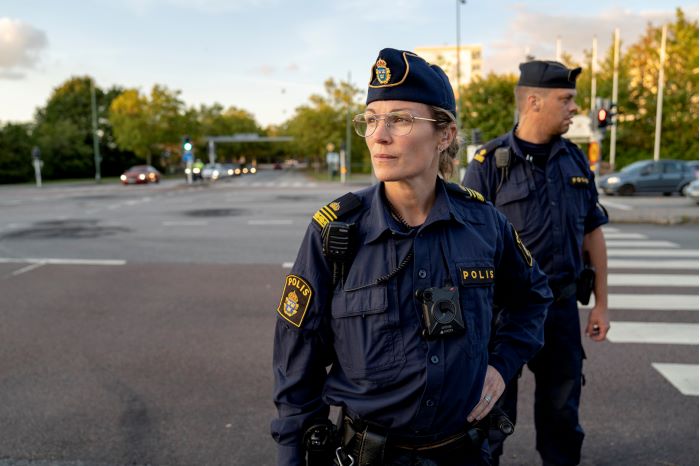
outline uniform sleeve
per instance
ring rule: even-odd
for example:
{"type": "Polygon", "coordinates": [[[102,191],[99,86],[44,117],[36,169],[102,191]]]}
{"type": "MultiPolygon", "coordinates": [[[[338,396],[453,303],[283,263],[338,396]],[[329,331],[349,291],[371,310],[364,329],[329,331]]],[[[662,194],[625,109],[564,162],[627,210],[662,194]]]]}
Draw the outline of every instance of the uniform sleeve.
{"type": "Polygon", "coordinates": [[[495,212],[502,232],[502,251],[496,267],[496,278],[494,304],[500,309],[499,322],[492,336],[489,364],[498,370],[507,383],[517,372],[544,345],[544,323],[547,309],[552,301],[552,294],[545,274],[541,271],[515,230],[502,214],[495,212]]]}
{"type": "Polygon", "coordinates": [[[584,233],[586,234],[605,224],[609,221],[607,213],[602,207],[599,202],[599,198],[595,181],[595,175],[591,172],[589,175],[589,179],[590,203],[588,211],[584,221],[584,233]]]}
{"type": "Polygon", "coordinates": [[[469,163],[462,183],[464,186],[475,190],[481,193],[488,200],[493,201],[493,197],[496,187],[496,180],[494,164],[492,162],[493,157],[490,155],[486,155],[485,159],[482,163],[475,160],[469,163]]]}
{"type": "Polygon", "coordinates": [[[328,329],[327,308],[331,292],[330,273],[326,261],[321,252],[320,233],[310,224],[304,238],[294,265],[286,279],[283,292],[277,312],[273,356],[274,386],[273,399],[278,411],[278,417],[271,422],[271,433],[278,446],[278,465],[305,465],[302,441],[303,433],[315,419],[327,418],[329,409],[321,397],[326,377],[326,366],[331,365],[333,353],[328,329]],[[304,293],[307,287],[310,292],[307,303],[304,293]]]}

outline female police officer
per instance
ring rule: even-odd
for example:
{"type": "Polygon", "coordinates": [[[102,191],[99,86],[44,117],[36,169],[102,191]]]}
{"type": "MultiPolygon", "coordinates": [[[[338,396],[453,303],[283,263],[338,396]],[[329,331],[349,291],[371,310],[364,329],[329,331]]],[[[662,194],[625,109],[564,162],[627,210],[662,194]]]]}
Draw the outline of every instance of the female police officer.
{"type": "Polygon", "coordinates": [[[318,450],[328,446],[321,429],[311,428],[327,419],[330,405],[341,407],[344,414],[339,450],[332,447],[335,464],[375,465],[394,464],[455,465],[488,464],[488,452],[482,436],[475,435],[474,424],[484,418],[510,378],[542,345],[542,325],[551,294],[545,278],[510,224],[478,193],[445,181],[459,147],[455,119],[455,98],[444,71],[410,52],[384,48],[372,68],[365,113],[354,118],[355,130],[366,139],[378,185],[347,195],[321,208],[313,217],[283,291],[278,310],[274,347],[275,402],[280,416],[272,422],[272,434],[278,445],[278,464],[303,465],[309,448],[309,463],[318,450]],[[497,334],[491,335],[491,309],[494,302],[505,309],[497,334]]]}

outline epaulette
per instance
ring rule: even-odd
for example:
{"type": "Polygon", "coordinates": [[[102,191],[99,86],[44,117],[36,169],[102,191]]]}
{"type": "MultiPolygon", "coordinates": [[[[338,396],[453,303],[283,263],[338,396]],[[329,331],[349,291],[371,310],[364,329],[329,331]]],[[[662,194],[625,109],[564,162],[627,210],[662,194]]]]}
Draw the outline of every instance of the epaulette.
{"type": "Polygon", "coordinates": [[[484,196],[479,192],[473,189],[465,187],[460,184],[448,182],[449,183],[445,183],[446,187],[453,192],[457,192],[464,196],[476,201],[484,203],[486,202],[484,196]]]}
{"type": "Polygon", "coordinates": [[[503,145],[503,138],[499,137],[488,142],[479,149],[475,154],[473,160],[474,160],[480,163],[483,163],[488,155],[492,154],[495,149],[503,145]]]}
{"type": "Polygon", "coordinates": [[[359,197],[350,192],[346,194],[319,209],[313,216],[313,223],[321,230],[329,223],[340,219],[349,213],[360,207],[362,203],[359,197]]]}

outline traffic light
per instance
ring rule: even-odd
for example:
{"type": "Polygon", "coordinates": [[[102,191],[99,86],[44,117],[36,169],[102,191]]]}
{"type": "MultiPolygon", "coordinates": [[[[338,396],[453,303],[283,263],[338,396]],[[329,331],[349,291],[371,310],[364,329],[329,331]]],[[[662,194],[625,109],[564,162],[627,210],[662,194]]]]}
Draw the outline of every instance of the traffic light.
{"type": "Polygon", "coordinates": [[[598,128],[604,129],[611,123],[610,119],[610,113],[608,109],[606,108],[602,108],[602,107],[597,110],[597,116],[598,128]]]}
{"type": "Polygon", "coordinates": [[[193,147],[189,136],[185,136],[183,140],[183,151],[185,152],[189,152],[192,150],[192,146],[193,147]]]}

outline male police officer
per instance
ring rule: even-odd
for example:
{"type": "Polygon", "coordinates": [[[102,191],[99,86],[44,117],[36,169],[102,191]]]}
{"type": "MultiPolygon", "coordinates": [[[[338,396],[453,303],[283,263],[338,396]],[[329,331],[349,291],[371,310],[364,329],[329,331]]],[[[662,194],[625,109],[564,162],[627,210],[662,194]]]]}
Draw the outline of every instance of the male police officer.
{"type": "MultiPolygon", "coordinates": [[[[520,65],[521,75],[515,91],[519,121],[512,131],[487,143],[478,151],[465,176],[463,184],[484,194],[513,224],[548,278],[555,300],[549,309],[545,324],[545,346],[528,365],[535,375],[535,422],[537,433],[537,448],[545,465],[578,465],[584,433],[577,418],[582,379],[582,361],[585,356],[581,342],[579,316],[576,301],[576,283],[584,267],[584,257],[588,256],[597,275],[594,284],[595,304],[589,315],[585,333],[595,341],[603,341],[609,328],[607,309],[607,255],[601,226],[608,221],[606,213],[599,205],[594,179],[584,155],[576,145],[561,137],[568,129],[577,110],[575,85],[582,68],[569,69],[556,61],[531,61],[520,65]]],[[[500,402],[513,421],[517,397],[517,376],[510,383],[500,402]]],[[[502,452],[502,444],[494,448],[495,463],[502,452]]]]}

